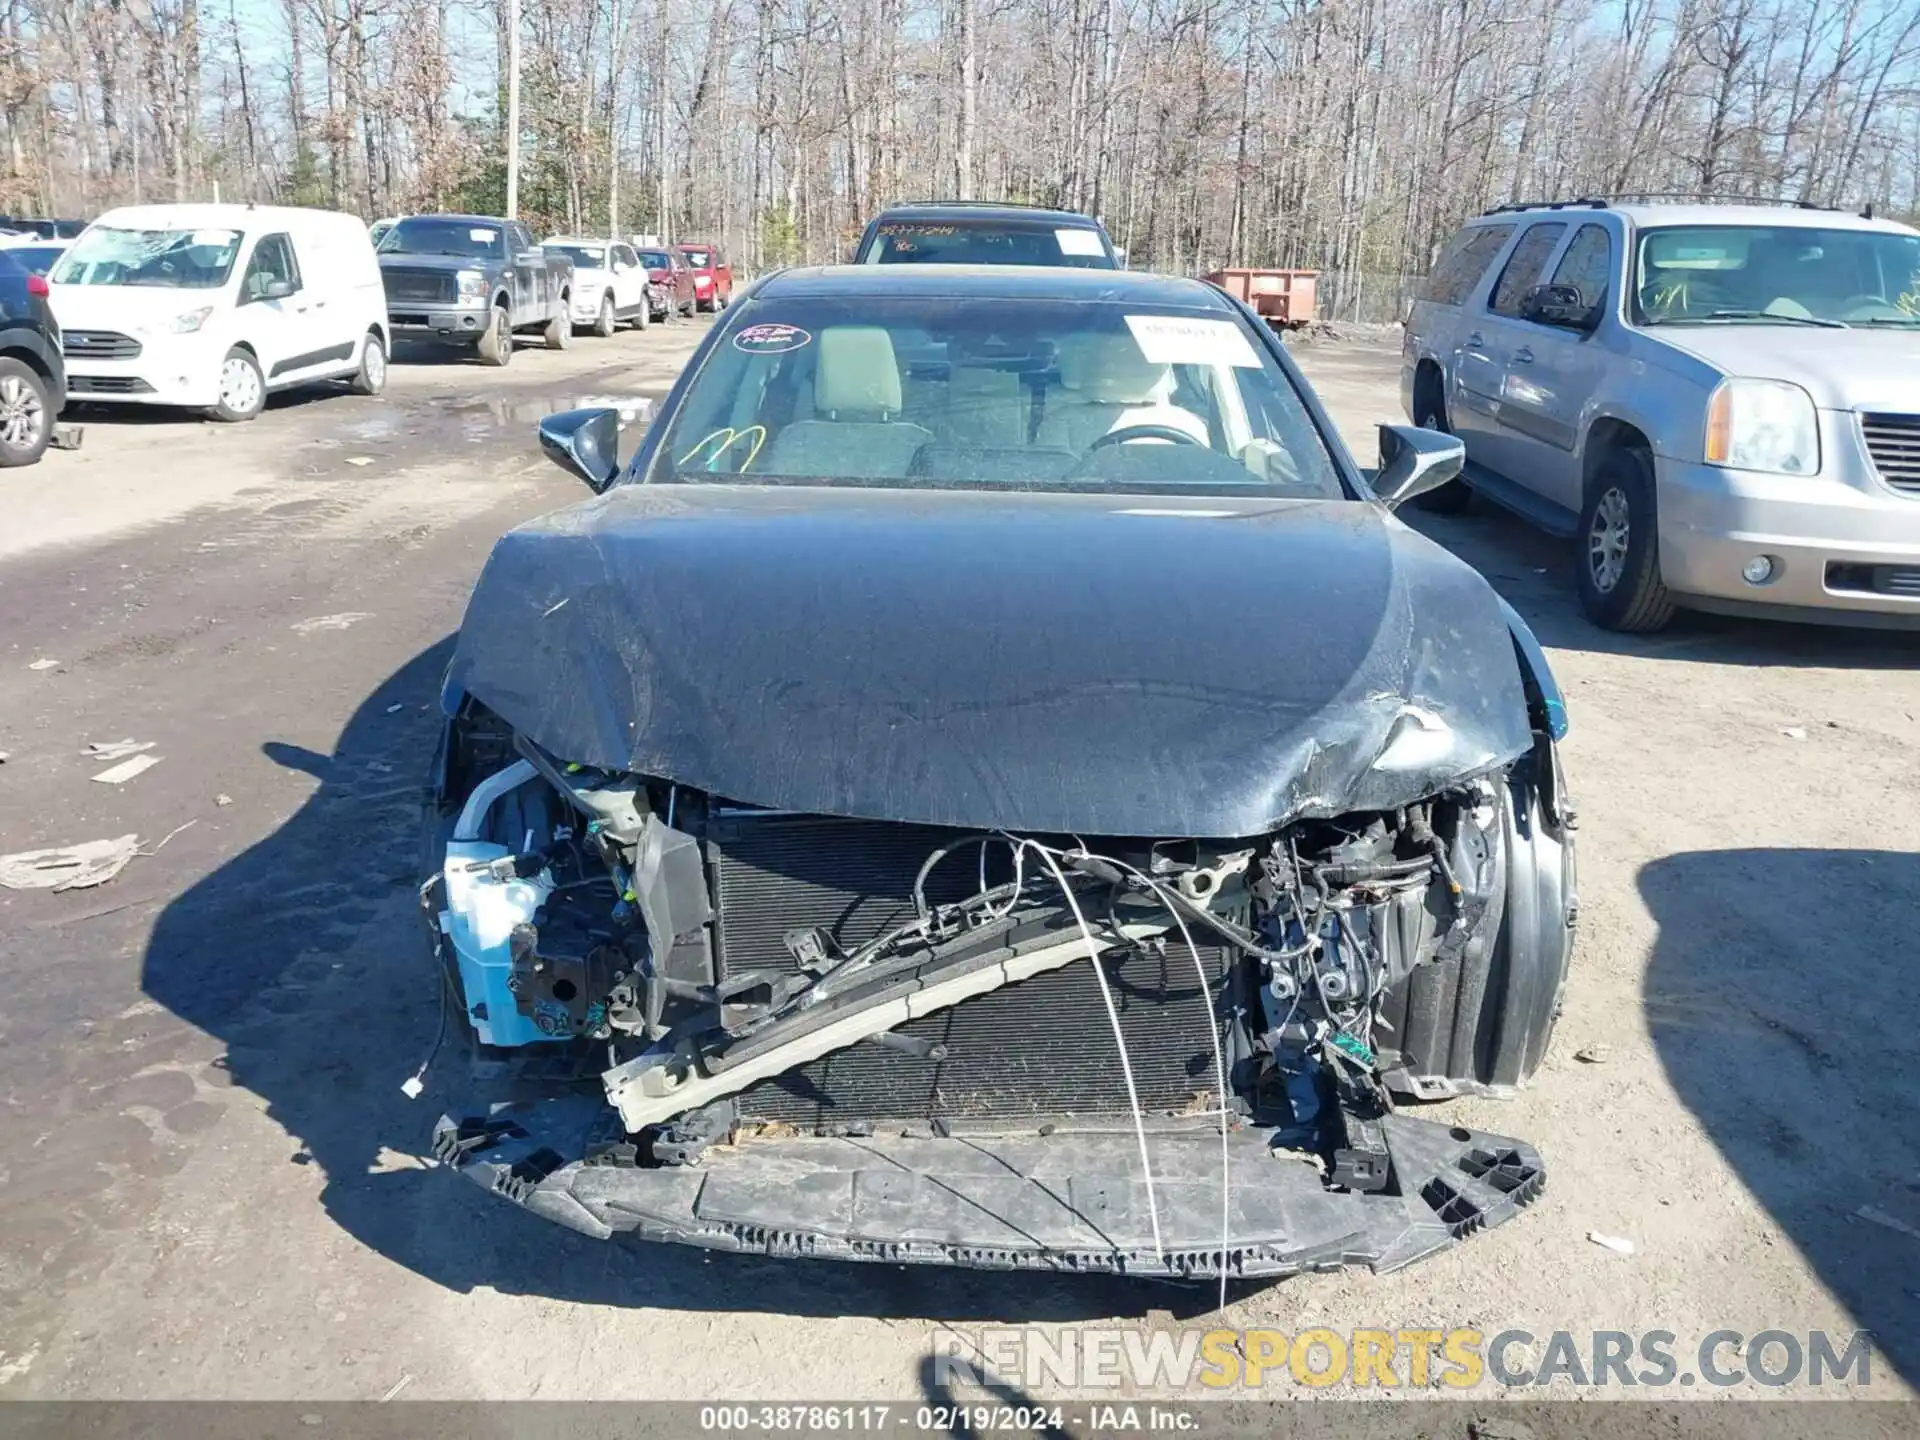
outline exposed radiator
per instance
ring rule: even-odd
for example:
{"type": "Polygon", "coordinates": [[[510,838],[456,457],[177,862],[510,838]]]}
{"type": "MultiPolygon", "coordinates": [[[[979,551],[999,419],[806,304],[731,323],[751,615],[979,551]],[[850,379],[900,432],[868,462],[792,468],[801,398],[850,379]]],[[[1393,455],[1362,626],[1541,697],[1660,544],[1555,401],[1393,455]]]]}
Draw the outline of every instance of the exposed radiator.
{"type": "MultiPolygon", "coordinates": [[[[947,1057],[935,1063],[865,1042],[755,1086],[742,1097],[743,1114],[812,1128],[860,1120],[985,1119],[1125,1115],[1129,1105],[1111,1028],[1092,967],[1084,959],[908,1024],[902,1032],[947,1046],[947,1057]]],[[[934,848],[957,835],[934,828],[809,816],[734,814],[717,819],[709,830],[719,914],[716,960],[722,973],[794,967],[781,938],[796,926],[819,925],[850,949],[911,917],[913,876],[934,848]]],[[[1105,963],[1143,1108],[1160,1113],[1215,1103],[1214,1049],[1209,1033],[1227,960],[1219,947],[1200,946],[1214,993],[1203,997],[1186,946],[1174,942],[1163,956],[1113,950],[1105,963]]],[[[928,897],[937,903],[962,898],[979,887],[979,848],[967,847],[941,863],[929,878],[928,897]]],[[[988,883],[1008,878],[1005,846],[989,851],[988,883]]]]}

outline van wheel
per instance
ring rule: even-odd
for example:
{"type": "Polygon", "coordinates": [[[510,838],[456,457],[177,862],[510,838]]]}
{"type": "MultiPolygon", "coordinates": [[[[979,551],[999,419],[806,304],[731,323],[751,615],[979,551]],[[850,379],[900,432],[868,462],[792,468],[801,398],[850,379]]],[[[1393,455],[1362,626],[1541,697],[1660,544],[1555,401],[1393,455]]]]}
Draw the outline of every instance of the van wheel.
{"type": "Polygon", "coordinates": [[[546,349],[561,351],[568,349],[572,341],[573,329],[570,316],[570,299],[562,295],[558,313],[551,318],[545,327],[544,340],[546,349]]]}
{"type": "Polygon", "coordinates": [[[223,360],[219,378],[218,403],[209,410],[210,417],[223,422],[232,423],[253,420],[264,407],[265,393],[264,377],[255,356],[238,345],[228,351],[223,360]]]}
{"type": "Polygon", "coordinates": [[[495,306],[492,311],[489,325],[478,341],[477,352],[482,364],[491,367],[503,367],[509,363],[513,354],[513,339],[508,313],[504,306],[495,306]]]}
{"type": "MultiPolygon", "coordinates": [[[[1455,515],[1467,513],[1473,504],[1473,492],[1464,480],[1457,478],[1417,497],[1415,503],[1421,508],[1432,513],[1455,515]]],[[[1435,388],[1430,380],[1421,386],[1421,393],[1416,401],[1416,426],[1452,434],[1446,415],[1443,401],[1430,392],[1435,388]]]]}
{"type": "Polygon", "coordinates": [[[45,383],[35,371],[21,360],[9,356],[0,358],[0,467],[15,467],[33,464],[41,458],[51,438],[53,418],[45,383]]]}
{"type": "Polygon", "coordinates": [[[1675,607],[1659,570],[1656,499],[1651,459],[1643,450],[1622,447],[1612,450],[1589,485],[1579,524],[1578,590],[1583,611],[1594,623],[1609,630],[1645,633],[1660,630],[1671,620],[1675,607]]]}
{"type": "Polygon", "coordinates": [[[369,331],[364,339],[359,369],[349,384],[355,394],[371,397],[379,395],[384,390],[387,379],[387,358],[385,346],[377,331],[369,331]]]}
{"type": "Polygon", "coordinates": [[[611,293],[603,295],[600,308],[593,329],[595,335],[604,338],[612,337],[618,327],[611,293]]]}

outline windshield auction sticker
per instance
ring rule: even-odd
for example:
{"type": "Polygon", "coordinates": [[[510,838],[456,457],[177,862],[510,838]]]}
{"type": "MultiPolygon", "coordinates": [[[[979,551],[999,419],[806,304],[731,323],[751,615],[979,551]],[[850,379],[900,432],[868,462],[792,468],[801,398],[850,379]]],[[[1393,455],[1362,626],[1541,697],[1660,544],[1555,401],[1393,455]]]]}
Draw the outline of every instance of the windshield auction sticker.
{"type": "Polygon", "coordinates": [[[1103,257],[1105,252],[1099,236],[1095,231],[1079,228],[1060,228],[1054,230],[1054,237],[1062,254],[1087,257],[1103,257]]]}
{"type": "Polygon", "coordinates": [[[734,348],[751,353],[775,354],[798,349],[812,342],[811,333],[797,326],[775,323],[762,323],[745,327],[733,337],[734,348]]]}
{"type": "Polygon", "coordinates": [[[1175,316],[1130,314],[1124,317],[1144,358],[1151,364],[1217,366],[1258,369],[1260,363],[1242,328],[1236,322],[1175,316]]]}

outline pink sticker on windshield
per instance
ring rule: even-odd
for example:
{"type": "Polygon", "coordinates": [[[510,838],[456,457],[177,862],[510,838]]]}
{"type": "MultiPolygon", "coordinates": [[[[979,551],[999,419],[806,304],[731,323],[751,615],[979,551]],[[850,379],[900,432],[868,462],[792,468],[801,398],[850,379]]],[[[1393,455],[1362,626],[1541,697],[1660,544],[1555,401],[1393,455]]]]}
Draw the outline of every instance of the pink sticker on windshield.
{"type": "Polygon", "coordinates": [[[777,323],[761,323],[745,327],[732,338],[735,348],[752,353],[776,354],[797,349],[810,343],[812,339],[810,332],[795,326],[777,323]]]}

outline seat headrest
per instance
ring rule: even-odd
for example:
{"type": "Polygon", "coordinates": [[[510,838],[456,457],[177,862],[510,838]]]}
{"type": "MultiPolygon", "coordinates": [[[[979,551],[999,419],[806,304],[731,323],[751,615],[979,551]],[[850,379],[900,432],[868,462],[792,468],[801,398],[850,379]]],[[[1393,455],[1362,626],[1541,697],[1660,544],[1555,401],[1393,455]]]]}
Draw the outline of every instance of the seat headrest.
{"type": "Polygon", "coordinates": [[[823,329],[818,338],[814,387],[815,412],[838,419],[870,419],[898,414],[902,407],[902,385],[889,332],[880,326],[836,326],[823,329]]]}
{"type": "Polygon", "coordinates": [[[1147,403],[1165,397],[1169,366],[1148,362],[1132,338],[1124,334],[1073,335],[1059,344],[1058,361],[1063,387],[1089,400],[1131,405],[1147,403]]]}

